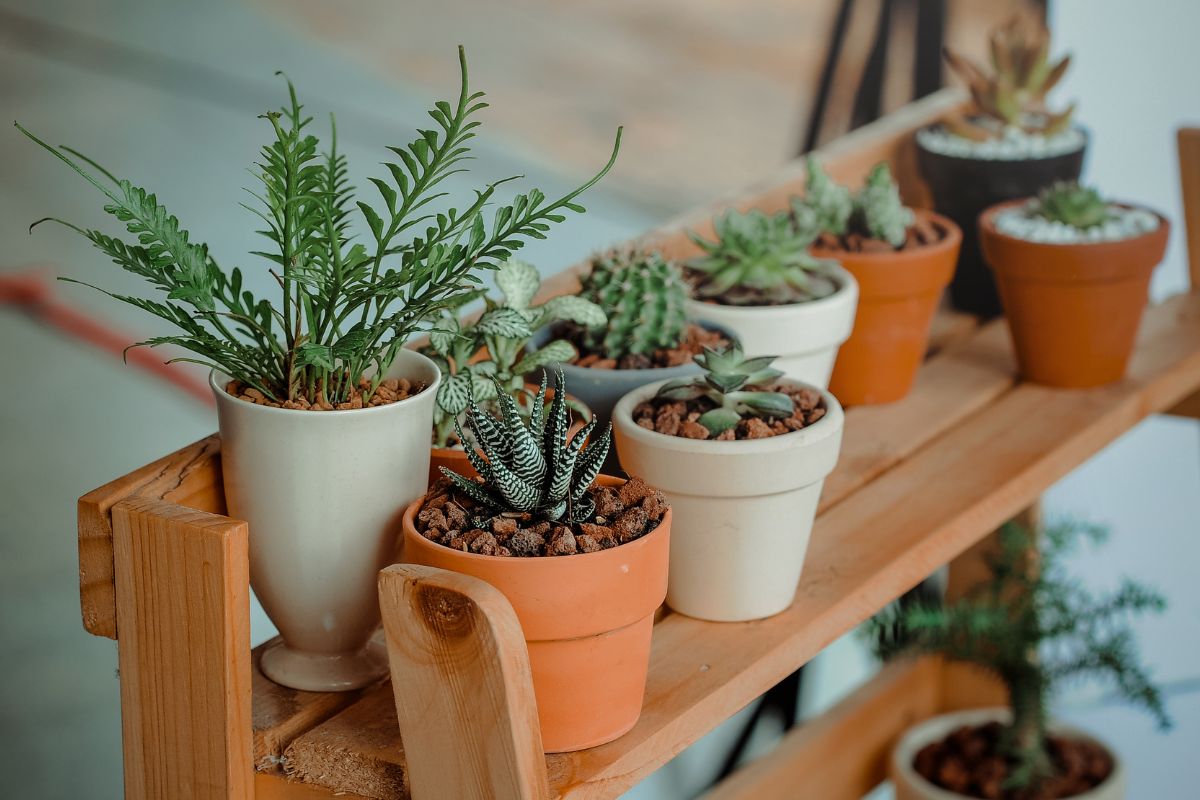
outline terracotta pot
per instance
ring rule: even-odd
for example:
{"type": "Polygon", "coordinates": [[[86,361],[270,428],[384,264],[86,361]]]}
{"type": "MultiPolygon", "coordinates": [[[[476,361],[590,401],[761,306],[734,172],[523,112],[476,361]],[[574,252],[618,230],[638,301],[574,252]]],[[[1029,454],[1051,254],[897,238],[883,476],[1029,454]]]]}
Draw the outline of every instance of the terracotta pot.
{"type": "Polygon", "coordinates": [[[269,678],[291,688],[313,691],[343,691],[365,686],[387,672],[386,653],[367,642],[380,623],[376,583],[379,570],[395,561],[399,536],[398,513],[426,490],[429,433],[440,374],[436,364],[418,353],[402,350],[387,375],[426,383],[427,388],[412,398],[367,409],[315,412],[260,406],[235,398],[224,391],[227,379],[214,373],[210,380],[217,401],[223,481],[230,516],[249,522],[250,583],[282,639],[263,653],[260,667],[269,678]]]}
{"type": "MultiPolygon", "coordinates": [[[[1005,708],[982,708],[962,711],[935,716],[908,729],[893,748],[889,766],[890,776],[894,786],[896,800],[969,800],[966,796],[939,787],[926,780],[912,767],[916,754],[927,745],[944,738],[953,731],[964,726],[976,726],[996,721],[1006,723],[1011,720],[1011,712],[1005,708]]],[[[1124,800],[1126,795],[1124,766],[1114,751],[1095,737],[1074,727],[1052,722],[1049,729],[1053,732],[1074,739],[1093,742],[1108,751],[1113,763],[1113,771],[1103,783],[1088,792],[1074,796],[1071,800],[1124,800]]]]}
{"type": "Polygon", "coordinates": [[[1077,181],[1082,173],[1087,144],[1087,132],[1081,128],[1085,138],[1083,144],[1078,150],[1041,158],[1011,159],[982,159],[942,154],[925,149],[917,139],[917,163],[921,175],[930,187],[935,210],[954,221],[962,230],[962,243],[956,272],[950,286],[950,295],[954,306],[960,310],[987,318],[1000,315],[1001,307],[996,286],[981,254],[976,222],[980,213],[991,205],[1009,200],[1035,195],[1043,188],[1057,181],[1077,181]]]}
{"type": "MultiPolygon", "coordinates": [[[[670,510],[654,531],[630,543],[594,553],[554,557],[496,557],[461,552],[429,541],[417,532],[414,521],[423,501],[416,501],[404,513],[405,561],[450,570],[479,578],[498,588],[513,606],[527,641],[545,752],[567,752],[596,746],[614,740],[632,728],[639,717],[645,688],[654,614],[665,598],[672,518],[670,510]]],[[[619,486],[625,481],[601,475],[597,480],[604,486],[619,486]]]]}
{"type": "Polygon", "coordinates": [[[727,441],[694,440],[660,433],[640,427],[632,420],[633,409],[656,392],[661,383],[635,389],[620,400],[614,411],[615,438],[623,465],[662,491],[670,502],[675,521],[671,544],[671,564],[667,602],[676,611],[713,622],[744,621],[772,616],[786,609],[795,598],[823,482],[838,460],[844,417],[838,401],[828,392],[821,391],[827,412],[823,418],[801,431],[755,440],[727,441]]]}
{"type": "Polygon", "coordinates": [[[940,242],[908,250],[880,253],[864,253],[814,248],[814,256],[837,259],[858,281],[859,299],[852,333],[839,349],[829,388],[844,406],[893,402],[907,395],[927,351],[930,327],[943,291],[953,275],[961,241],[961,231],[950,219],[928,211],[916,210],[917,218],[931,222],[946,233],[940,242]]]}
{"type": "Polygon", "coordinates": [[[836,274],[840,287],[833,295],[809,302],[774,306],[730,306],[692,300],[687,305],[689,318],[728,330],[737,336],[747,357],[767,355],[778,356],[772,366],[783,371],[788,378],[823,388],[827,386],[839,347],[849,336],[853,326],[858,296],[858,287],[853,275],[838,267],[836,274]]]}
{"type": "MultiPolygon", "coordinates": [[[[442,475],[440,467],[445,467],[454,472],[472,478],[477,477],[478,473],[470,462],[464,450],[460,448],[438,447],[432,447],[430,454],[430,464],[428,472],[428,485],[432,485],[442,475]]],[[[587,419],[581,419],[577,413],[572,412],[572,423],[568,430],[568,437],[572,436],[584,427],[587,419]]],[[[588,405],[580,401],[572,394],[568,393],[568,398],[583,406],[589,413],[593,413],[588,405]]],[[[527,384],[526,388],[535,393],[539,387],[532,384],[527,384]]],[[[547,398],[553,398],[554,389],[547,389],[547,398]]]]}
{"type": "Polygon", "coordinates": [[[996,213],[1027,202],[1023,200],[997,205],[980,215],[979,226],[984,253],[996,276],[1022,376],[1032,382],[1061,388],[1084,388],[1117,381],[1124,376],[1146,302],[1151,274],[1165,253],[1170,223],[1160,215],[1158,229],[1124,240],[1060,244],[1027,241],[999,232],[993,223],[996,213]]]}

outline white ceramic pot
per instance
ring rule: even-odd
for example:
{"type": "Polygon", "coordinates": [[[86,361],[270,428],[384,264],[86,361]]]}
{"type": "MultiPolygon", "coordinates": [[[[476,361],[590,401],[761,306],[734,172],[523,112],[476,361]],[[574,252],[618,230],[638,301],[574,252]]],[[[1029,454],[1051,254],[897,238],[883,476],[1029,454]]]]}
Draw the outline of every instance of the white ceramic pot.
{"type": "Polygon", "coordinates": [[[232,397],[223,388],[229,379],[214,372],[209,381],[217,398],[224,488],[230,516],[248,521],[251,586],[283,638],[262,654],[261,669],[270,679],[291,688],[314,691],[350,690],[368,684],[387,671],[386,653],[368,642],[380,623],[376,584],[378,571],[396,560],[403,509],[426,491],[430,455],[429,434],[440,372],[434,363],[420,354],[403,349],[387,374],[427,385],[418,395],[395,403],[357,410],[313,412],[260,406],[232,397]]]}
{"type": "Polygon", "coordinates": [[[776,306],[729,306],[692,300],[688,301],[688,318],[722,327],[732,332],[739,340],[747,356],[776,355],[774,367],[783,371],[788,378],[824,389],[828,385],[839,346],[849,337],[853,327],[858,298],[858,284],[850,273],[838,266],[836,275],[841,287],[831,296],[809,302],[776,306]]]}
{"type": "MultiPolygon", "coordinates": [[[[1006,708],[982,708],[955,712],[933,717],[908,729],[892,750],[889,772],[894,785],[896,800],[970,800],[963,795],[935,786],[917,773],[913,766],[914,757],[924,747],[943,738],[956,729],[965,726],[974,726],[996,721],[1007,723],[1011,720],[1011,712],[1006,708]]],[[[1052,722],[1050,728],[1053,732],[1100,745],[1108,752],[1113,761],[1113,771],[1105,782],[1088,792],[1075,796],[1070,800],[1124,800],[1126,795],[1124,768],[1121,761],[1109,746],[1088,733],[1074,727],[1052,722]]]]}
{"type": "Polygon", "coordinates": [[[835,466],[839,453],[844,417],[838,401],[826,391],[821,392],[827,413],[820,421],[799,431],[757,440],[723,441],[696,440],[661,434],[638,426],[632,419],[633,408],[655,394],[662,381],[628,392],[616,405],[613,417],[619,459],[630,475],[637,475],[664,492],[674,513],[667,602],[672,609],[694,617],[714,621],[742,621],[768,617],[786,609],[794,600],[824,479],[835,466]]]}

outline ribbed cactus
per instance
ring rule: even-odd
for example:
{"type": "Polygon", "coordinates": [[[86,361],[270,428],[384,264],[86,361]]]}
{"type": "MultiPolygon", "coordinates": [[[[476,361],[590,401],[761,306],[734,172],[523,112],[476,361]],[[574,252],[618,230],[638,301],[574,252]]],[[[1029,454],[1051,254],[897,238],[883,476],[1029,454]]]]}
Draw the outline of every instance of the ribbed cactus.
{"type": "Polygon", "coordinates": [[[862,190],[856,199],[856,212],[861,215],[862,226],[870,237],[887,241],[896,248],[904,244],[907,230],[914,220],[913,211],[903,205],[898,187],[886,162],[881,162],[872,169],[862,190]]]}
{"type": "Polygon", "coordinates": [[[588,329],[583,332],[583,346],[589,351],[615,360],[631,354],[648,355],[660,349],[677,347],[685,337],[687,325],[685,311],[687,288],[676,265],[655,252],[629,251],[609,253],[593,260],[591,270],[582,280],[580,296],[605,309],[608,319],[607,326],[588,329]]]}
{"type": "Polygon", "coordinates": [[[1060,223],[1084,230],[1104,224],[1111,216],[1109,206],[1096,189],[1071,182],[1058,182],[1042,190],[1039,194],[1034,207],[1034,214],[1048,220],[1060,223]]]}

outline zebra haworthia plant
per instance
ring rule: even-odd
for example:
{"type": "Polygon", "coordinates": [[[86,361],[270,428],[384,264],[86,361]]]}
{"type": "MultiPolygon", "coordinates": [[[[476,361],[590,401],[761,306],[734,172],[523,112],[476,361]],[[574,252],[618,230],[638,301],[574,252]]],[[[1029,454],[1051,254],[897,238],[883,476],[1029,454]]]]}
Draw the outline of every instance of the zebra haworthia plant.
{"type": "MultiPolygon", "coordinates": [[[[465,448],[469,458],[483,482],[468,479],[442,466],[441,471],[462,492],[494,513],[516,512],[555,522],[574,523],[587,521],[594,515],[594,503],[586,492],[599,473],[611,445],[611,425],[594,441],[583,447],[596,426],[595,416],[568,441],[570,419],[563,373],[556,374],[554,396],[546,407],[547,386],[544,375],[527,419],[522,416],[513,397],[502,391],[497,394],[501,415],[498,419],[485,411],[472,396],[466,418],[479,450],[465,448]]],[[[459,437],[466,441],[462,427],[455,421],[459,437]]]]}
{"type": "Polygon", "coordinates": [[[764,356],[746,359],[739,346],[733,345],[725,351],[718,351],[708,348],[693,360],[705,370],[702,375],[669,381],[658,389],[657,396],[672,400],[689,401],[705,397],[717,406],[700,415],[697,421],[715,436],[735,426],[746,416],[775,417],[789,417],[794,411],[794,402],[788,395],[776,392],[752,390],[746,387],[768,385],[784,374],[780,371],[769,366],[776,356],[764,356]]]}

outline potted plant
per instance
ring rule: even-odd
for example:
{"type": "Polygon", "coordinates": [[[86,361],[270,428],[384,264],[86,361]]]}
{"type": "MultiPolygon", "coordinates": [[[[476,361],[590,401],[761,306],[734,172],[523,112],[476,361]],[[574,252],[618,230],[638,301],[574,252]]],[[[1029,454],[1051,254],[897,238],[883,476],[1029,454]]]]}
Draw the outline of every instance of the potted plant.
{"type": "MultiPolygon", "coordinates": [[[[730,343],[730,335],[713,326],[690,322],[687,317],[688,289],[677,266],[657,253],[633,250],[608,253],[593,260],[589,273],[582,278],[579,296],[608,311],[606,323],[589,327],[574,320],[542,331],[534,342],[546,342],[561,336],[575,346],[571,357],[554,365],[563,371],[573,393],[598,416],[600,425],[608,424],[616,400],[634,388],[659,380],[672,379],[700,372],[693,360],[706,346],[721,350],[730,343]]],[[[606,470],[617,469],[615,454],[611,452],[606,470]]]]}
{"type": "Polygon", "coordinates": [[[818,234],[816,227],[798,227],[788,213],[769,214],[756,210],[740,213],[732,210],[714,220],[715,240],[711,242],[690,231],[689,236],[704,254],[685,263],[685,276],[692,286],[692,298],[688,304],[688,316],[700,322],[716,325],[731,332],[748,354],[778,353],[776,365],[787,377],[823,388],[827,386],[839,345],[851,334],[859,289],[854,278],[834,261],[815,258],[808,250],[818,234]]]}
{"type": "Polygon", "coordinates": [[[647,673],[654,614],[666,594],[671,512],[662,495],[635,477],[628,482],[599,475],[611,441],[611,428],[584,447],[597,425],[595,418],[570,438],[564,380],[559,373],[548,409],[544,379],[526,419],[509,393],[499,392],[500,420],[470,402],[467,419],[481,452],[466,451],[479,475],[472,479],[443,468],[445,480],[433,487],[428,496],[410,505],[404,515],[405,561],[473,575],[493,585],[511,601],[526,637],[544,748],[550,752],[578,750],[611,741],[632,728],[640,713],[647,673]]]}
{"type": "Polygon", "coordinates": [[[363,686],[386,672],[386,655],[368,644],[379,622],[375,575],[394,558],[397,513],[426,489],[433,406],[441,377],[435,364],[403,346],[431,315],[458,304],[479,280],[476,273],[504,260],[527,238],[538,237],[568,209],[580,210],[574,199],[609,169],[558,200],[548,201],[536,188],[484,216],[496,183],[474,192],[467,207],[433,212],[442,179],[463,168],[483,94],[469,90],[465,58],[460,47],[461,86],[457,103],[438,102],[430,114],[437,124],[404,147],[393,147],[385,178],[371,178],[382,202],[372,205],[356,197],[334,132],[324,152],[289,82],[287,106],[263,115],[273,135],[251,171],[260,182],[254,209],[272,249],[261,253],[282,295],[277,302],[255,296],[244,284],[241,270],[222,270],[209,246],[195,242],[152,193],[113,175],[69,148],[54,148],[23,132],[86,179],[106,197],[105,210],[124,224],[132,240],[69,224],[120,267],[147,280],[162,296],[157,299],[113,294],[180,329],[141,344],[171,344],[189,352],[185,359],[213,368],[210,382],[218,404],[223,480],[229,513],[249,522],[251,584],[282,638],[262,655],[261,668],[269,678],[296,689],[337,691],[363,686]],[[367,236],[355,237],[351,219],[357,207],[367,236]]]}
{"type": "Polygon", "coordinates": [[[1034,534],[1022,526],[1011,523],[1001,530],[999,545],[990,562],[991,577],[960,601],[947,605],[919,603],[892,606],[868,625],[868,633],[881,657],[932,654],[974,665],[998,677],[1008,691],[1009,707],[961,711],[932,718],[909,729],[892,751],[891,770],[898,800],[951,800],[963,798],[1118,800],[1124,797],[1124,773],[1117,755],[1092,735],[1050,720],[1047,703],[1058,686],[1090,677],[1106,679],[1121,698],[1147,709],[1163,728],[1169,725],[1160,694],[1137,659],[1132,635],[1126,623],[1131,615],[1161,609],[1165,603],[1157,593],[1129,581],[1110,595],[1095,597],[1066,574],[1061,560],[1082,532],[1099,539],[1104,529],[1074,524],[1052,525],[1043,534],[1039,555],[1034,534]]]}
{"type": "Polygon", "coordinates": [[[701,375],[640,387],[621,398],[614,411],[614,430],[622,465],[664,492],[675,514],[667,603],[678,612],[711,621],[743,621],[771,616],[790,606],[796,591],[823,482],[837,461],[844,419],[840,405],[832,395],[813,386],[781,377],[781,371],[771,368],[772,356],[745,359],[737,346],[722,352],[708,350],[696,359],[704,371],[701,375]]]}
{"type": "Polygon", "coordinates": [[[1053,62],[1048,59],[1050,36],[1044,26],[1016,19],[991,34],[991,72],[948,49],[944,53],[948,65],[966,81],[974,106],[970,111],[916,133],[918,169],[931,188],[935,209],[961,227],[963,239],[957,272],[950,286],[951,301],[961,310],[988,317],[1000,314],[998,294],[980,253],[976,222],[983,209],[1003,201],[1031,196],[1056,181],[1080,179],[1087,142],[1086,131],[1071,123],[1074,106],[1055,112],[1046,107],[1046,95],[1059,83],[1070,63],[1069,55],[1053,62]]]}
{"type": "Polygon", "coordinates": [[[915,211],[903,205],[898,188],[886,163],[875,165],[861,190],[855,193],[831,180],[814,157],[808,158],[806,196],[793,202],[793,213],[801,226],[816,226],[821,232],[811,248],[814,256],[835,259],[857,279],[859,298],[852,334],[839,348],[829,388],[844,405],[893,402],[907,395],[927,349],[930,327],[943,291],[953,275],[961,237],[959,229],[950,219],[926,210],[915,211]]]}
{"type": "MultiPolygon", "coordinates": [[[[442,465],[468,477],[476,474],[457,435],[455,423],[466,411],[471,397],[495,411],[498,390],[513,396],[523,416],[527,416],[537,387],[527,383],[527,377],[547,364],[571,360],[577,354],[573,345],[564,339],[544,337],[536,349],[528,347],[532,336],[556,322],[569,322],[585,329],[606,324],[605,311],[585,298],[567,295],[556,297],[538,305],[533,303],[541,282],[536,267],[516,259],[509,259],[499,265],[494,276],[502,299],[486,299],[486,308],[476,320],[464,323],[458,316],[459,309],[446,309],[430,333],[428,344],[420,350],[438,365],[443,380],[437,392],[433,420],[433,447],[430,466],[430,483],[441,475],[442,465]]],[[[592,415],[586,404],[568,397],[568,404],[574,413],[573,434],[592,415]]]]}
{"type": "Polygon", "coordinates": [[[1104,200],[1097,191],[1074,184],[1058,184],[1044,190],[1037,198],[1008,202],[987,210],[978,221],[983,250],[999,285],[1022,376],[1031,381],[1056,387],[1081,388],[1109,383],[1123,378],[1145,304],[1152,272],[1165,253],[1170,223],[1161,215],[1147,208],[1104,200]]]}

